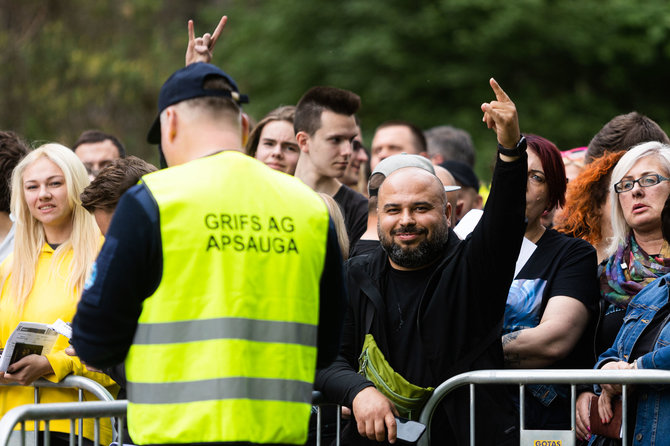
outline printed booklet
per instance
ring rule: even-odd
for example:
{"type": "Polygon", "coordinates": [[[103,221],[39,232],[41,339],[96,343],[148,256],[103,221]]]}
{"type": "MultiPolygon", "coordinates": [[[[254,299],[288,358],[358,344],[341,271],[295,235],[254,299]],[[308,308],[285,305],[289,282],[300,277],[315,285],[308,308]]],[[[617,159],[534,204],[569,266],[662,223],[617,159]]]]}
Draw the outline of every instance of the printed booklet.
{"type": "Polygon", "coordinates": [[[7,341],[4,349],[1,349],[0,364],[0,372],[6,372],[10,365],[31,354],[44,355],[49,354],[58,337],[59,333],[69,339],[72,334],[71,326],[59,319],[51,325],[47,324],[32,322],[20,322],[7,341]]]}

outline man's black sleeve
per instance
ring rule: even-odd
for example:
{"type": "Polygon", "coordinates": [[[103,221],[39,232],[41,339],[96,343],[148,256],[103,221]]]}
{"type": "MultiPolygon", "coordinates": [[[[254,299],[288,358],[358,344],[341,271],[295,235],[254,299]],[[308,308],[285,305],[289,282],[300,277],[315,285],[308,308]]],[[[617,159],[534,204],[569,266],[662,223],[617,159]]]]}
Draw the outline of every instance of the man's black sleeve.
{"type": "Polygon", "coordinates": [[[470,282],[473,291],[468,300],[471,318],[467,328],[476,333],[484,333],[497,324],[504,314],[506,302],[526,228],[525,217],[525,197],[527,182],[527,154],[523,153],[517,160],[509,162],[502,161],[498,156],[494,172],[490,191],[481,220],[473,231],[469,241],[469,248],[466,255],[466,262],[469,274],[466,279],[470,282]]]}
{"type": "Polygon", "coordinates": [[[329,226],[324,267],[320,282],[320,303],[318,333],[318,343],[317,368],[324,368],[331,364],[336,357],[339,350],[343,321],[347,306],[347,301],[344,283],[344,276],[339,244],[337,240],[337,234],[331,218],[329,226]]]}
{"type": "Polygon", "coordinates": [[[105,242],[97,258],[74,317],[72,343],[79,357],[88,364],[100,368],[110,367],[123,362],[132,343],[138,320],[141,313],[143,300],[154,292],[160,282],[162,271],[162,258],[158,207],[145,185],[137,185],[127,191],[120,200],[107,233],[105,242]]]}

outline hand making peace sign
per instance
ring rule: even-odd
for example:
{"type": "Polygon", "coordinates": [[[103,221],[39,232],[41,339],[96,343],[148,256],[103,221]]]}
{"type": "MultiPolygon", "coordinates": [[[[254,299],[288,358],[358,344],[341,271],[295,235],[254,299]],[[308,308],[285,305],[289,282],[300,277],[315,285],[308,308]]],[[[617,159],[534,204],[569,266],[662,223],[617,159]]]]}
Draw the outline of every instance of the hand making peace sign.
{"type": "Polygon", "coordinates": [[[228,18],[224,14],[213,33],[214,34],[206,33],[201,37],[196,38],[194,32],[194,24],[193,20],[188,20],[188,35],[189,37],[187,49],[185,57],[185,65],[187,66],[196,62],[201,62],[210,63],[213,56],[213,50],[217,40],[226,24],[228,18]]]}

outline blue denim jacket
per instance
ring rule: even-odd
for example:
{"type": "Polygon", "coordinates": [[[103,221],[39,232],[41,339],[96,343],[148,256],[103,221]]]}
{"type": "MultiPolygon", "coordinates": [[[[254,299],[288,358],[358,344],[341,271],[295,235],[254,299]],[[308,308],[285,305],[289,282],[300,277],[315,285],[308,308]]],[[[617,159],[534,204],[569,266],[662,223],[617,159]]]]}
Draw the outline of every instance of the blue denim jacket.
{"type": "MultiPolygon", "coordinates": [[[[668,303],[670,274],[659,278],[647,286],[631,300],[627,308],[623,323],[612,347],[600,355],[595,368],[600,368],[607,362],[614,360],[632,362],[630,355],[635,343],[654,316],[658,310],[668,303]]],[[[670,431],[670,388],[664,387],[641,386],[637,390],[637,408],[636,423],[633,438],[633,445],[669,445],[670,431]]],[[[666,324],[662,329],[653,350],[637,359],[638,368],[659,369],[670,370],[670,324],[666,324]]]]}

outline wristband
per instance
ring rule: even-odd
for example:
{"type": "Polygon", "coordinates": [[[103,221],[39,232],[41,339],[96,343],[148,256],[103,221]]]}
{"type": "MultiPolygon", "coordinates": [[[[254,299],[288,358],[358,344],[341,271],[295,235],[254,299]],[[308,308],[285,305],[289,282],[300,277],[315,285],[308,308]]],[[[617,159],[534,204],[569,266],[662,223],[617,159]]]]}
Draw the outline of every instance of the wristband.
{"type": "Polygon", "coordinates": [[[511,157],[516,157],[520,156],[525,152],[527,148],[527,144],[525,136],[521,135],[521,137],[514,148],[510,149],[506,148],[499,143],[497,145],[497,149],[500,154],[511,157]]]}

